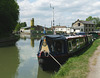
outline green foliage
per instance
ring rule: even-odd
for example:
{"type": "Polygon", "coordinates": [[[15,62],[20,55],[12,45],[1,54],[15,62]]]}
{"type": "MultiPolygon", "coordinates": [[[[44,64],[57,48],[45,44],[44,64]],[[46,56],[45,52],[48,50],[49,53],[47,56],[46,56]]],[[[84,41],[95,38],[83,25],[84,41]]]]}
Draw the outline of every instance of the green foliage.
{"type": "Polygon", "coordinates": [[[86,18],[86,21],[92,21],[93,20],[92,16],[88,16],[90,17],[86,18]]]}
{"type": "Polygon", "coordinates": [[[100,30],[100,27],[97,27],[97,30],[100,30]]]}
{"type": "Polygon", "coordinates": [[[19,7],[16,1],[14,0],[0,0],[0,35],[4,34],[8,34],[12,33],[13,29],[14,30],[17,23],[17,21],[19,17],[19,7]]]}
{"type": "Polygon", "coordinates": [[[34,30],[33,29],[32,34],[37,34],[37,32],[38,31],[34,30]]]}
{"type": "Polygon", "coordinates": [[[34,30],[34,28],[31,28],[31,30],[34,30]]]}
{"type": "Polygon", "coordinates": [[[15,30],[15,31],[19,31],[21,27],[26,27],[27,26],[26,22],[20,23],[20,22],[16,25],[15,30]]]}
{"type": "Polygon", "coordinates": [[[98,39],[95,41],[94,42],[90,47],[88,45],[87,49],[88,48],[82,55],[79,55],[69,58],[67,62],[63,65],[57,73],[55,73],[55,75],[51,77],[54,78],[86,78],[87,75],[89,71],[88,63],[89,65],[89,59],[93,54],[94,52],[100,44],[100,39],[98,39]]]}
{"type": "Polygon", "coordinates": [[[100,27],[100,18],[98,17],[94,17],[94,20],[93,20],[96,25],[96,27],[100,27]]]}
{"type": "Polygon", "coordinates": [[[53,34],[53,32],[51,31],[47,31],[47,34],[53,34]]]}

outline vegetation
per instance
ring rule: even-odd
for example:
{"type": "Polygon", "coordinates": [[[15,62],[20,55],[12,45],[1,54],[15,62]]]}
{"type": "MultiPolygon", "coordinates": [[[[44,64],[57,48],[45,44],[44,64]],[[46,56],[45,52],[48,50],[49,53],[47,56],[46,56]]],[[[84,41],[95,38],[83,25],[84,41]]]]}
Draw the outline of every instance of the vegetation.
{"type": "Polygon", "coordinates": [[[20,22],[16,25],[15,30],[15,31],[19,31],[21,27],[26,27],[27,26],[26,22],[20,23],[20,22]]]}
{"type": "Polygon", "coordinates": [[[17,0],[0,0],[0,36],[3,35],[7,35],[11,34],[13,30],[14,30],[17,23],[17,21],[19,17],[19,7],[16,1],[17,0]]]}
{"type": "Polygon", "coordinates": [[[93,54],[94,52],[100,44],[100,39],[95,40],[94,43],[90,46],[86,48],[88,48],[87,51],[84,52],[83,50],[83,54],[81,54],[82,52],[78,55],[70,58],[69,59],[60,69],[56,74],[55,72],[55,75],[51,78],[86,78],[87,75],[89,71],[89,65],[88,67],[89,63],[89,59],[93,54]]]}
{"type": "Polygon", "coordinates": [[[86,21],[92,21],[93,19],[92,15],[91,17],[90,15],[87,19],[86,17],[86,21]]]}
{"type": "Polygon", "coordinates": [[[86,18],[86,21],[93,21],[94,22],[97,29],[100,29],[100,18],[99,17],[95,17],[89,16],[90,17],[86,18]]]}

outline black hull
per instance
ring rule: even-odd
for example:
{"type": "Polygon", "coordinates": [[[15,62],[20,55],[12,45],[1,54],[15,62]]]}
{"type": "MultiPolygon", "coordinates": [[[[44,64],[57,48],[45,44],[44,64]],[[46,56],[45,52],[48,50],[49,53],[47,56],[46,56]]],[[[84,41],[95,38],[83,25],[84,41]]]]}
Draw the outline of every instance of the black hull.
{"type": "MultiPolygon", "coordinates": [[[[56,70],[57,69],[58,70],[60,68],[60,65],[50,56],[49,57],[38,57],[38,62],[39,62],[39,64],[42,69],[46,71],[46,70],[56,70]]],[[[91,46],[92,42],[86,45],[87,45],[79,49],[76,51],[72,53],[69,54],[66,54],[62,56],[57,56],[57,57],[54,57],[61,65],[64,64],[68,60],[68,58],[72,57],[73,55],[80,55],[83,54],[85,52],[85,50],[87,50],[91,46]],[[87,48],[86,47],[87,47],[87,48]],[[86,49],[85,49],[86,48],[86,49]],[[84,49],[84,50],[83,49],[84,49]]]]}
{"type": "MultiPolygon", "coordinates": [[[[38,57],[38,61],[41,68],[46,71],[47,70],[57,70],[61,67],[60,66],[53,58],[49,56],[50,57],[38,57]]],[[[68,58],[67,54],[66,56],[53,57],[61,64],[61,65],[65,63],[68,58]]]]}

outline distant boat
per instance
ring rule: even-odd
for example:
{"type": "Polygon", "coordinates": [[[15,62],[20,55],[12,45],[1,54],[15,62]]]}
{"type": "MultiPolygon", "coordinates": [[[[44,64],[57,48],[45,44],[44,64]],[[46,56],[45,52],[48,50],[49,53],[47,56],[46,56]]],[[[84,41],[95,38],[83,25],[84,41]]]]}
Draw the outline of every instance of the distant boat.
{"type": "Polygon", "coordinates": [[[42,37],[40,42],[39,51],[37,55],[38,56],[38,60],[40,65],[43,69],[44,70],[55,69],[56,67],[59,68],[60,66],[60,64],[64,64],[65,62],[68,58],[68,56],[83,48],[91,43],[92,43],[92,37],[93,39],[92,35],[83,35],[69,36],[67,37],[63,35],[47,35],[43,37],[42,37]]]}

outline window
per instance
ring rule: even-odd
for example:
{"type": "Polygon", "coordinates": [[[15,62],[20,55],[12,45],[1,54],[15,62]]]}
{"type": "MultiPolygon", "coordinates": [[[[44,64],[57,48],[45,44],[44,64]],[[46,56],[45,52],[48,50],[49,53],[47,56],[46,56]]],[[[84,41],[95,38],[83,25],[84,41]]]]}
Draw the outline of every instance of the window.
{"type": "Polygon", "coordinates": [[[80,30],[83,31],[83,29],[80,30]]]}
{"type": "Polygon", "coordinates": [[[72,48],[72,41],[68,41],[68,47],[70,53],[73,49],[72,48]]]}
{"type": "Polygon", "coordinates": [[[78,26],[80,26],[80,23],[78,23],[78,26]]]}
{"type": "Polygon", "coordinates": [[[64,52],[63,49],[63,42],[58,40],[52,41],[54,40],[48,40],[48,44],[51,51],[51,52],[56,53],[63,53],[64,52]]]}
{"type": "Polygon", "coordinates": [[[94,31],[94,29],[91,30],[94,31]]]}
{"type": "Polygon", "coordinates": [[[76,39],[73,39],[72,42],[73,49],[76,49],[77,45],[76,47],[76,39]]]}
{"type": "Polygon", "coordinates": [[[88,24],[86,24],[86,27],[88,27],[88,24]]]}
{"type": "Polygon", "coordinates": [[[94,25],[91,26],[94,27],[94,25]]]}
{"type": "Polygon", "coordinates": [[[79,47],[80,49],[80,44],[79,39],[76,39],[77,45],[76,43],[78,49],[79,47]]]}

